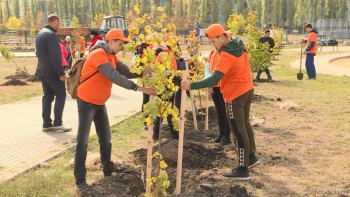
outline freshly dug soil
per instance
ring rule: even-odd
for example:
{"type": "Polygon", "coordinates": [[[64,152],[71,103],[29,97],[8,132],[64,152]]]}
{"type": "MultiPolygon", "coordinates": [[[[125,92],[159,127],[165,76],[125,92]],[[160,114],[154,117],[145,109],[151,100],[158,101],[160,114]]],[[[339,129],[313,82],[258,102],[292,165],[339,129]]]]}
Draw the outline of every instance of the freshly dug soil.
{"type": "Polygon", "coordinates": [[[27,79],[31,77],[33,75],[31,75],[26,71],[22,70],[20,71],[16,71],[15,75],[6,76],[5,79],[27,79]]]}
{"type": "MultiPolygon", "coordinates": [[[[221,176],[222,168],[231,169],[236,166],[236,152],[233,145],[222,147],[212,141],[219,135],[217,120],[217,114],[214,107],[209,107],[209,125],[210,131],[205,131],[201,130],[197,131],[193,131],[192,113],[187,111],[186,115],[185,134],[183,158],[182,181],[182,194],[179,196],[191,196],[195,197],[218,196],[247,197],[248,193],[245,187],[233,184],[233,180],[221,176]]],[[[135,156],[135,166],[142,166],[142,168],[134,168],[129,166],[122,172],[94,183],[89,190],[81,194],[81,196],[139,196],[144,194],[145,190],[145,185],[141,177],[146,177],[146,171],[147,149],[139,149],[130,153],[135,156]]],[[[153,148],[153,152],[158,151],[160,142],[160,152],[168,166],[166,170],[170,182],[170,186],[167,190],[168,196],[173,196],[176,184],[177,160],[178,140],[171,138],[170,130],[161,130],[160,139],[153,148]]],[[[153,159],[153,174],[155,175],[158,170],[157,167],[158,159],[153,159]]]]}
{"type": "Polygon", "coordinates": [[[18,86],[29,85],[25,82],[21,81],[17,79],[12,79],[2,84],[2,86],[18,86]]]}

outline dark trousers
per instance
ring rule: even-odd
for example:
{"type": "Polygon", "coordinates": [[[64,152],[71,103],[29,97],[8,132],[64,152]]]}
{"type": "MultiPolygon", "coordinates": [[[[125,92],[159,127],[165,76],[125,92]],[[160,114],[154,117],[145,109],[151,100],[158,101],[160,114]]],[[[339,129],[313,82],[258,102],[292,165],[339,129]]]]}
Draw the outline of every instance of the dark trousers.
{"type": "Polygon", "coordinates": [[[309,78],[316,78],[316,71],[314,63],[314,58],[315,54],[312,53],[308,53],[306,56],[306,60],[305,65],[308,77],[309,78]]]}
{"type": "Polygon", "coordinates": [[[96,105],[89,103],[77,98],[78,109],[79,117],[79,123],[77,137],[77,143],[75,153],[75,158],[74,173],[77,185],[86,181],[86,169],[85,165],[86,159],[89,134],[92,121],[94,121],[95,126],[97,135],[99,139],[101,160],[102,165],[104,174],[107,175],[114,171],[114,165],[111,161],[111,134],[109,122],[106,107],[105,105],[96,105]]]}
{"type": "Polygon", "coordinates": [[[65,82],[60,80],[59,78],[54,78],[56,77],[50,78],[40,77],[42,84],[44,97],[43,95],[42,100],[42,109],[43,127],[45,128],[53,126],[51,125],[58,126],[62,125],[62,116],[65,104],[66,96],[65,82]],[[54,120],[52,125],[51,113],[52,103],[55,98],[56,97],[54,108],[54,120]]]}
{"type": "Polygon", "coordinates": [[[236,138],[237,142],[237,150],[238,155],[239,167],[248,167],[249,163],[250,156],[255,154],[256,150],[255,146],[254,133],[250,123],[249,116],[251,103],[253,95],[253,89],[249,91],[228,103],[226,105],[227,116],[228,116],[231,128],[233,124],[237,124],[237,130],[232,129],[236,138]]]}
{"type": "Polygon", "coordinates": [[[143,93],[143,99],[141,111],[142,113],[144,110],[144,105],[148,103],[150,98],[151,97],[147,94],[143,93]]]}
{"type": "Polygon", "coordinates": [[[70,69],[72,65],[72,58],[71,53],[68,53],[68,57],[67,55],[66,60],[68,63],[68,68],[70,69]]]}
{"type": "Polygon", "coordinates": [[[213,87],[214,94],[213,92],[212,97],[218,116],[219,132],[220,132],[219,135],[224,137],[228,139],[230,139],[230,128],[227,116],[226,115],[226,110],[225,103],[223,99],[223,96],[220,90],[220,87],[213,87]]]}
{"type": "Polygon", "coordinates": [[[257,73],[256,79],[260,79],[260,75],[261,75],[263,71],[265,71],[266,75],[267,75],[268,79],[272,79],[272,77],[270,73],[270,71],[268,67],[268,66],[267,64],[264,70],[263,70],[259,70],[257,73]]]}

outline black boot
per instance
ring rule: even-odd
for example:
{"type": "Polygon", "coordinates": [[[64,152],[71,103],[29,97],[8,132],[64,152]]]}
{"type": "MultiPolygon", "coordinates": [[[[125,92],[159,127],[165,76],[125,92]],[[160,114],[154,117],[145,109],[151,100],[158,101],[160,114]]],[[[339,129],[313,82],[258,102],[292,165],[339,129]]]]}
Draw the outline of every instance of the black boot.
{"type": "Polygon", "coordinates": [[[172,138],[175,139],[179,139],[179,133],[176,131],[172,131],[171,134],[172,138]]]}
{"type": "Polygon", "coordinates": [[[228,145],[232,143],[230,138],[228,138],[226,136],[222,137],[222,138],[220,142],[220,145],[223,146],[224,146],[228,145]]]}
{"type": "Polygon", "coordinates": [[[221,135],[220,135],[213,141],[216,143],[220,143],[223,136],[221,135]]]}

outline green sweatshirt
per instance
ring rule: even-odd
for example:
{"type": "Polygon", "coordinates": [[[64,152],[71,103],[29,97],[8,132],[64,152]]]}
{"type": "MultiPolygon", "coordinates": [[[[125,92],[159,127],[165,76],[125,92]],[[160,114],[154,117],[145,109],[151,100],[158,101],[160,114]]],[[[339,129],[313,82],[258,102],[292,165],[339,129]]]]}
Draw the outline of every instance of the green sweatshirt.
{"type": "MultiPolygon", "coordinates": [[[[214,70],[213,73],[206,78],[198,81],[196,82],[191,83],[191,89],[199,89],[216,85],[223,77],[224,75],[222,72],[214,70]]],[[[244,43],[241,39],[234,37],[233,37],[231,41],[226,45],[221,48],[220,51],[223,51],[228,53],[234,56],[239,57],[243,54],[244,50],[244,43]]]]}

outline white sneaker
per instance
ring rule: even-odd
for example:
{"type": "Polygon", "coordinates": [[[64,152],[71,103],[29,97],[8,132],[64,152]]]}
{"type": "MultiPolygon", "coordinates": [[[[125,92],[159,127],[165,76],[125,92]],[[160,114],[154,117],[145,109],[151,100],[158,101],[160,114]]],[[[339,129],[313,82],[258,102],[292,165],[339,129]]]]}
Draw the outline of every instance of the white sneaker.
{"type": "Polygon", "coordinates": [[[52,126],[51,129],[53,131],[59,131],[68,132],[72,130],[72,128],[67,128],[62,125],[58,126],[52,126]]]}

